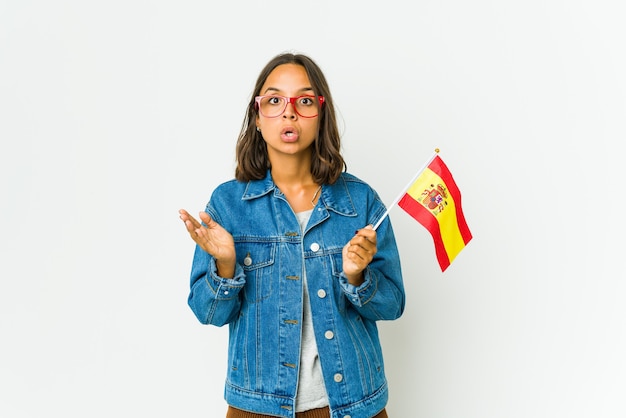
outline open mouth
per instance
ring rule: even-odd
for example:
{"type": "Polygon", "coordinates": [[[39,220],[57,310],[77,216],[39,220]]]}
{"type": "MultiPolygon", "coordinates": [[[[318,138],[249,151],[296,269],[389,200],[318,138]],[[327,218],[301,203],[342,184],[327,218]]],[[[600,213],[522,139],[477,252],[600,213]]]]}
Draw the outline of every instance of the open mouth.
{"type": "Polygon", "coordinates": [[[281,131],[281,139],[289,141],[293,141],[297,140],[299,136],[296,130],[292,128],[286,128],[281,131]]]}

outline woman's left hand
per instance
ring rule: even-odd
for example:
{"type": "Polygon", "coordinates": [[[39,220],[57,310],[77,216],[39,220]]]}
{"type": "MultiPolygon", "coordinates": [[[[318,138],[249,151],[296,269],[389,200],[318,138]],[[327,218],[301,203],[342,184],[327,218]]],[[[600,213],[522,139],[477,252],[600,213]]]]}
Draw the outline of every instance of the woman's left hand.
{"type": "Polygon", "coordinates": [[[355,286],[359,285],[364,281],[363,272],[372,260],[377,251],[377,237],[372,225],[369,225],[357,231],[355,235],[344,247],[342,252],[343,260],[343,270],[345,275],[350,283],[355,286]]]}

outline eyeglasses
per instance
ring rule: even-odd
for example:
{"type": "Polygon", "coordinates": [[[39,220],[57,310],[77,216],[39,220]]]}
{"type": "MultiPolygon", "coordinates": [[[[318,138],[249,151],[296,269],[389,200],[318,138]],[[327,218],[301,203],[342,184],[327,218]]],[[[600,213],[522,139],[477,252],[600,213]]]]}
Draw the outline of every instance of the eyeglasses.
{"type": "Polygon", "coordinates": [[[304,95],[296,97],[287,97],[276,95],[255,96],[256,108],[260,111],[261,115],[268,118],[274,118],[282,115],[285,111],[288,103],[291,103],[296,113],[300,116],[306,118],[312,118],[317,116],[321,107],[325,100],[323,96],[304,95]]]}

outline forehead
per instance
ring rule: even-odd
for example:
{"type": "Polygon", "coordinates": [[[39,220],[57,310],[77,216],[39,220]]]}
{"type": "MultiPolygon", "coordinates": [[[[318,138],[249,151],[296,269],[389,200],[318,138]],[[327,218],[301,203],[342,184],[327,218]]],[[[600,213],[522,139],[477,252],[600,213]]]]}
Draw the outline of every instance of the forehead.
{"type": "Polygon", "coordinates": [[[279,91],[284,92],[310,90],[312,87],[308,76],[304,67],[296,64],[283,64],[276,67],[269,75],[265,81],[261,91],[264,92],[268,90],[279,91]]]}

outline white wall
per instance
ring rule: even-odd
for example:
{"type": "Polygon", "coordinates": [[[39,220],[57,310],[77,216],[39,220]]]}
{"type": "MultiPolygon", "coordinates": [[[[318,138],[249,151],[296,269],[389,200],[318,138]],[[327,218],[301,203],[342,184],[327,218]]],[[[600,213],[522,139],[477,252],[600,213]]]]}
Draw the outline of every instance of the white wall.
{"type": "Polygon", "coordinates": [[[77,417],[224,416],[223,386],[227,330],[199,325],[186,305],[192,244],[177,216],[178,208],[201,211],[215,185],[233,176],[235,140],[255,78],[265,62],[278,52],[293,50],[310,54],[325,70],[344,125],[344,149],[350,171],[371,183],[389,203],[437,146],[458,182],[473,240],[443,275],[439,270],[429,234],[398,207],[391,212],[403,259],[408,305],[400,321],[380,323],[391,390],[390,417],[458,418],[619,417],[626,416],[626,279],[623,269],[622,157],[626,130],[626,73],[624,7],[619,0],[434,1],[418,2],[322,1],[318,2],[246,1],[1,1],[0,6],[0,416],[14,418],[52,416],[77,417]]]}

